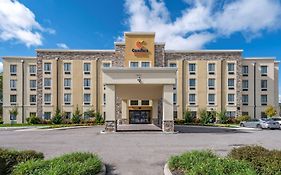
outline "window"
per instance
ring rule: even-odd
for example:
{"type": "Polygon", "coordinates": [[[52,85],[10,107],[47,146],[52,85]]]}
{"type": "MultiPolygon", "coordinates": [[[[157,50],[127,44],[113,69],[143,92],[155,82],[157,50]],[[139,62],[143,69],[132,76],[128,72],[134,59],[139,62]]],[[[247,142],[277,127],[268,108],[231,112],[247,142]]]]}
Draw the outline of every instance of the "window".
{"type": "Polygon", "coordinates": [[[177,67],[177,64],[175,63],[171,63],[170,62],[169,67],[177,67]]]}
{"type": "Polygon", "coordinates": [[[89,78],[85,78],[84,81],[84,89],[90,89],[90,79],[89,78]]]}
{"type": "Polygon", "coordinates": [[[215,63],[209,63],[208,66],[208,71],[210,75],[216,74],[215,73],[215,63]]]}
{"type": "Polygon", "coordinates": [[[64,73],[66,74],[70,74],[71,70],[71,63],[64,63],[64,73]]]}
{"type": "Polygon", "coordinates": [[[17,80],[10,80],[10,89],[14,91],[15,89],[16,91],[17,81],[17,80]]]}
{"type": "Polygon", "coordinates": [[[12,104],[16,104],[17,102],[17,95],[10,95],[10,103],[12,104]]]}
{"type": "Polygon", "coordinates": [[[130,105],[133,106],[137,106],[138,104],[138,100],[130,100],[130,105]]]}
{"type": "Polygon", "coordinates": [[[51,78],[44,78],[44,85],[45,89],[50,89],[51,87],[51,78]]]}
{"type": "Polygon", "coordinates": [[[141,62],[141,67],[150,67],[150,62],[141,62]]]}
{"type": "Polygon", "coordinates": [[[211,89],[215,89],[215,79],[213,78],[209,78],[208,81],[208,88],[211,89]]]}
{"type": "Polygon", "coordinates": [[[228,63],[228,74],[234,74],[234,68],[235,64],[233,63],[228,63]]]}
{"type": "Polygon", "coordinates": [[[265,112],[261,112],[261,118],[267,118],[267,116],[265,112]]]}
{"type": "Polygon", "coordinates": [[[69,93],[65,93],[64,96],[64,104],[66,105],[70,105],[71,103],[71,94],[69,93]]]}
{"type": "Polygon", "coordinates": [[[244,91],[248,91],[248,80],[242,80],[242,90],[244,91]]]}
{"type": "Polygon", "coordinates": [[[51,103],[51,94],[47,93],[49,94],[44,94],[44,102],[46,105],[50,105],[51,103]]]}
{"type": "Polygon", "coordinates": [[[36,65],[29,65],[29,72],[31,76],[35,76],[36,74],[36,65]]]}
{"type": "Polygon", "coordinates": [[[37,82],[36,80],[30,80],[30,88],[31,92],[32,90],[36,90],[37,82]]]}
{"type": "Polygon", "coordinates": [[[51,70],[51,63],[44,63],[44,70],[45,74],[50,74],[51,70]]]}
{"type": "Polygon", "coordinates": [[[10,114],[10,120],[17,120],[17,116],[13,114],[10,114]]]}
{"type": "Polygon", "coordinates": [[[261,91],[267,91],[267,80],[261,80],[261,91]]]}
{"type": "Polygon", "coordinates": [[[83,70],[84,70],[84,74],[90,74],[91,68],[91,64],[89,63],[84,63],[83,70]]]}
{"type": "Polygon", "coordinates": [[[149,105],[149,100],[142,100],[141,103],[142,105],[147,106],[149,105]]]}
{"type": "Polygon", "coordinates": [[[137,68],[138,66],[138,62],[130,62],[130,67],[137,68]]]}
{"type": "Polygon", "coordinates": [[[67,119],[71,119],[71,112],[65,112],[65,118],[67,119]]]}
{"type": "Polygon", "coordinates": [[[64,88],[66,89],[70,89],[71,87],[71,78],[65,78],[64,81],[64,88]]]}
{"type": "Polygon", "coordinates": [[[16,75],[17,73],[17,65],[10,65],[10,75],[16,75]]]}
{"type": "Polygon", "coordinates": [[[36,95],[30,95],[30,105],[36,105],[36,95]]]}
{"type": "Polygon", "coordinates": [[[261,105],[267,105],[267,95],[261,95],[261,105]]]}
{"type": "Polygon", "coordinates": [[[104,92],[103,97],[103,104],[106,105],[106,94],[104,92]]]}
{"type": "Polygon", "coordinates": [[[84,105],[90,105],[91,98],[91,94],[84,94],[84,105]]]}
{"type": "Polygon", "coordinates": [[[226,114],[227,117],[235,117],[235,113],[236,115],[235,111],[227,111],[226,114]]]}
{"type": "Polygon", "coordinates": [[[189,63],[189,74],[191,75],[195,75],[196,71],[196,64],[194,63],[189,63]]]}
{"type": "Polygon", "coordinates": [[[173,111],[173,118],[176,119],[177,117],[177,111],[173,111]]]}
{"type": "Polygon", "coordinates": [[[234,81],[236,80],[232,79],[228,79],[228,89],[234,89],[234,81]]]}
{"type": "Polygon", "coordinates": [[[228,94],[228,104],[230,105],[234,105],[234,103],[235,95],[233,94],[228,94]]]}
{"type": "Polygon", "coordinates": [[[173,103],[174,105],[177,104],[177,94],[175,93],[173,93],[173,103]]]}
{"type": "Polygon", "coordinates": [[[111,63],[109,62],[103,62],[103,67],[108,67],[106,68],[111,67],[111,63]]]}
{"type": "Polygon", "coordinates": [[[195,105],[196,103],[196,95],[194,94],[189,94],[189,104],[191,105],[195,105]]]}
{"type": "Polygon", "coordinates": [[[196,79],[189,79],[189,89],[191,90],[195,90],[196,88],[195,89],[196,85],[196,79]]]}
{"type": "Polygon", "coordinates": [[[267,76],[267,66],[261,66],[261,76],[267,76]]]}
{"type": "Polygon", "coordinates": [[[242,95],[242,104],[244,105],[248,105],[248,95],[242,95]]]}
{"type": "Polygon", "coordinates": [[[242,75],[244,76],[248,76],[248,66],[242,66],[242,75]]]}
{"type": "Polygon", "coordinates": [[[208,104],[210,105],[214,105],[215,103],[215,94],[208,94],[208,104]]]}
{"type": "Polygon", "coordinates": [[[242,116],[249,116],[249,113],[247,112],[242,111],[242,116]]]}
{"type": "Polygon", "coordinates": [[[51,112],[44,112],[44,119],[46,120],[50,120],[51,118],[51,112]]]}

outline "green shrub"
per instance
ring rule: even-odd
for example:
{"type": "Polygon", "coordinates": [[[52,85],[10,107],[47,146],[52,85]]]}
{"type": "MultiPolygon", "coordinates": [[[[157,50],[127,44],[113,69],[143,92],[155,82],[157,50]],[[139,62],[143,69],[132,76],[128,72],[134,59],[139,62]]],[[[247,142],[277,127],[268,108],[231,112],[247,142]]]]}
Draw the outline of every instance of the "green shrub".
{"type": "Polygon", "coordinates": [[[250,117],[246,115],[241,115],[243,116],[238,116],[236,119],[239,124],[241,121],[247,121],[251,119],[250,117]]]}
{"type": "Polygon", "coordinates": [[[75,124],[79,124],[81,121],[82,116],[81,118],[82,115],[78,107],[78,104],[76,108],[76,109],[71,119],[71,121],[75,124]]]}
{"type": "Polygon", "coordinates": [[[255,173],[254,169],[251,168],[245,161],[241,161],[223,158],[221,158],[216,155],[210,151],[191,151],[178,156],[173,156],[169,159],[168,164],[170,169],[174,172],[178,172],[179,174],[204,175],[210,174],[217,175],[225,175],[223,174],[232,175],[254,175],[255,173]]]}
{"type": "Polygon", "coordinates": [[[50,160],[46,160],[28,161],[26,162],[18,165],[14,170],[12,174],[15,175],[89,175],[96,174],[100,172],[102,168],[102,163],[98,156],[95,155],[90,153],[80,153],[76,153],[66,154],[62,156],[50,160]]]}
{"type": "Polygon", "coordinates": [[[60,109],[57,108],[54,115],[51,120],[53,124],[62,124],[63,120],[62,114],[60,110],[60,109]]]}
{"type": "Polygon", "coordinates": [[[226,111],[224,110],[222,111],[217,113],[218,119],[219,119],[219,123],[223,124],[227,124],[228,122],[229,117],[226,115],[226,111]]]}
{"type": "Polygon", "coordinates": [[[12,171],[14,166],[22,162],[26,162],[26,161],[34,159],[35,160],[43,159],[44,157],[43,153],[41,153],[33,151],[25,150],[27,151],[18,151],[14,150],[2,149],[0,147],[0,174],[3,175],[7,175],[11,173],[12,171]]]}
{"type": "Polygon", "coordinates": [[[203,124],[207,124],[211,122],[212,120],[212,116],[207,112],[209,111],[207,111],[204,109],[199,111],[200,117],[200,123],[203,124]]]}
{"type": "Polygon", "coordinates": [[[184,113],[184,117],[185,123],[192,123],[194,118],[192,116],[191,112],[188,110],[187,109],[184,113]]]}
{"type": "Polygon", "coordinates": [[[0,116],[0,124],[1,124],[5,123],[3,122],[3,118],[4,117],[0,116]]]}
{"type": "Polygon", "coordinates": [[[175,125],[184,125],[185,124],[185,120],[181,119],[175,119],[174,122],[175,125]]]}
{"type": "Polygon", "coordinates": [[[42,122],[42,120],[38,117],[34,115],[33,115],[28,118],[26,120],[28,124],[41,124],[42,122]]]}
{"type": "Polygon", "coordinates": [[[103,124],[104,122],[104,120],[102,116],[99,112],[96,112],[95,115],[95,122],[98,124],[103,124]]]}
{"type": "Polygon", "coordinates": [[[273,150],[271,151],[264,148],[260,146],[243,146],[245,147],[241,147],[232,149],[228,156],[229,157],[233,159],[242,160],[248,161],[253,166],[257,173],[257,174],[264,175],[270,175],[281,174],[281,151],[273,150]]]}

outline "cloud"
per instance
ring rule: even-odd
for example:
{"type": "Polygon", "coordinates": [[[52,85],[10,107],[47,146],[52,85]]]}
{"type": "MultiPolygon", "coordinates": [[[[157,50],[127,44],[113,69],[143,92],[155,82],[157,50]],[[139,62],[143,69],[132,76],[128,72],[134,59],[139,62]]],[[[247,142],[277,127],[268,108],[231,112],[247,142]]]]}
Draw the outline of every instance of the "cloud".
{"type": "Polygon", "coordinates": [[[280,28],[281,20],[281,6],[279,0],[259,0],[258,2],[255,0],[238,0],[226,1],[204,0],[183,0],[186,4],[186,8],[182,11],[181,15],[174,20],[171,19],[170,13],[163,0],[126,0],[124,6],[129,19],[126,22],[130,31],[151,31],[156,32],[156,41],[166,41],[166,47],[169,49],[202,49],[207,43],[211,42],[220,37],[228,37],[237,32],[240,32],[245,38],[248,41],[256,37],[261,36],[263,31],[272,31],[280,28]]]}
{"type": "Polygon", "coordinates": [[[0,62],[0,73],[3,72],[3,64],[4,63],[0,62]]]}
{"type": "Polygon", "coordinates": [[[0,41],[6,41],[13,40],[18,42],[23,43],[28,47],[33,46],[38,46],[42,45],[42,32],[47,32],[51,34],[53,34],[56,32],[52,29],[47,29],[43,28],[35,19],[35,14],[31,11],[25,6],[16,0],[1,0],[0,3],[0,41]]]}
{"type": "Polygon", "coordinates": [[[57,45],[56,43],[57,47],[64,49],[69,49],[69,47],[64,43],[57,43],[57,45]]]}

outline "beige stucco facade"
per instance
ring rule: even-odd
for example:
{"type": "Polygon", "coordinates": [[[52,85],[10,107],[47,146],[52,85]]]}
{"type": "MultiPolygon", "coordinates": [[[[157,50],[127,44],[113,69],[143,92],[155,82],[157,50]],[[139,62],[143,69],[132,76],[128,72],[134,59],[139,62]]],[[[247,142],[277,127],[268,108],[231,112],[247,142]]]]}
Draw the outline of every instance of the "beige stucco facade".
{"type": "Polygon", "coordinates": [[[25,122],[27,117],[34,114],[45,119],[50,119],[57,108],[68,113],[70,118],[77,107],[84,112],[90,109],[101,112],[107,121],[106,126],[110,130],[116,130],[115,125],[132,123],[138,121],[138,115],[144,115],[148,116],[144,121],[162,126],[163,130],[172,130],[174,118],[183,119],[183,113],[187,110],[192,111],[195,116],[199,117],[198,111],[205,109],[209,111],[217,111],[226,110],[231,118],[244,114],[256,119],[263,116],[263,112],[268,105],[273,105],[278,111],[278,81],[279,63],[273,58],[242,58],[243,50],[200,50],[196,51],[182,50],[165,50],[165,43],[155,42],[155,33],[137,32],[129,32],[124,34],[125,42],[115,42],[113,50],[60,50],[38,49],[36,57],[3,57],[4,72],[3,87],[3,114],[5,123],[15,122],[19,123],[25,122]],[[16,118],[11,117],[9,111],[16,107],[19,113],[16,118]],[[30,87],[34,82],[30,80],[36,80],[36,87],[30,87]],[[35,72],[30,72],[31,66],[35,66],[35,72]]]}

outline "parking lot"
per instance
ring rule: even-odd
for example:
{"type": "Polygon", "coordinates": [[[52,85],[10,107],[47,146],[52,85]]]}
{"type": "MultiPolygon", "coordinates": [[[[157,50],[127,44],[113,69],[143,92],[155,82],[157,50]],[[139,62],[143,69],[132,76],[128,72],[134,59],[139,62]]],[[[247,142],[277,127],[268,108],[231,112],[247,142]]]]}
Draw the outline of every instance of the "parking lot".
{"type": "Polygon", "coordinates": [[[106,164],[108,170],[108,174],[120,174],[131,175],[139,174],[143,175],[148,174],[163,174],[163,167],[168,158],[172,155],[181,153],[185,151],[196,149],[210,149],[221,155],[226,155],[230,149],[234,147],[249,144],[258,144],[270,149],[281,149],[281,130],[263,130],[241,129],[216,128],[208,127],[176,126],[177,134],[165,134],[158,131],[154,132],[124,132],[109,134],[103,134],[99,132],[104,129],[101,125],[96,127],[72,129],[60,130],[46,130],[42,129],[38,130],[0,130],[0,146],[3,147],[21,149],[31,149],[43,152],[47,158],[53,157],[64,153],[78,151],[88,151],[96,153],[101,157],[106,164]]]}

